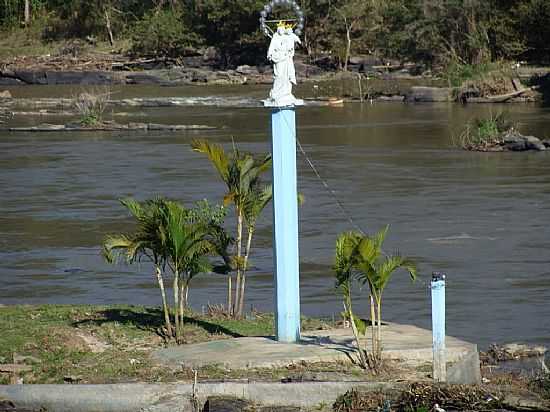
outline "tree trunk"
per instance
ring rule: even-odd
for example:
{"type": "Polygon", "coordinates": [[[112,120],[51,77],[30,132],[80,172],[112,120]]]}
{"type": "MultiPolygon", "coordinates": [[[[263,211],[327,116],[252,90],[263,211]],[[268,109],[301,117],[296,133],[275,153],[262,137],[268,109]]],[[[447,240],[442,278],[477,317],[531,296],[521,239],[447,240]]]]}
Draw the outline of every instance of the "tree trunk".
{"type": "Polygon", "coordinates": [[[377,313],[378,317],[377,322],[377,351],[376,355],[377,361],[378,362],[380,363],[382,361],[381,356],[382,358],[381,351],[382,353],[381,332],[381,296],[377,296],[377,313]]]}
{"type": "Polygon", "coordinates": [[[351,303],[349,298],[348,300],[349,307],[344,301],[344,308],[348,315],[354,336],[359,357],[360,366],[365,369],[367,369],[369,365],[368,366],[368,361],[365,350],[363,350],[360,344],[359,334],[356,326],[354,316],[351,307],[351,303]]]}
{"type": "Polygon", "coordinates": [[[348,70],[348,62],[350,57],[351,49],[351,34],[352,26],[350,25],[346,25],[346,50],[345,55],[344,68],[343,70],[347,72],[348,70]]]}
{"type": "Polygon", "coordinates": [[[181,281],[179,287],[179,308],[180,324],[180,328],[184,329],[183,328],[183,320],[185,307],[184,304],[185,304],[184,299],[184,291],[186,280],[187,279],[181,279],[181,281]]]}
{"type": "Polygon", "coordinates": [[[25,27],[28,27],[30,23],[30,4],[30,0],[25,0],[24,16],[25,22],[25,27]]]}
{"type": "Polygon", "coordinates": [[[240,289],[240,293],[239,298],[240,300],[238,304],[238,316],[239,318],[243,316],[244,308],[244,296],[245,290],[246,274],[251,247],[251,243],[253,235],[255,229],[254,226],[251,226],[248,231],[248,236],[243,264],[243,269],[241,282],[240,289]]]}
{"type": "Polygon", "coordinates": [[[189,307],[188,298],[189,290],[189,286],[190,280],[187,280],[185,284],[183,293],[184,299],[184,308],[188,309],[189,307]]]}
{"type": "Polygon", "coordinates": [[[106,27],[108,34],[109,41],[112,48],[114,45],[114,37],[112,32],[110,16],[107,6],[104,10],[104,15],[105,19],[106,27]]]}
{"type": "Polygon", "coordinates": [[[232,277],[231,273],[229,273],[228,278],[228,293],[227,308],[227,312],[228,316],[231,316],[232,310],[232,277]]]}
{"type": "Polygon", "coordinates": [[[243,218],[242,212],[239,208],[237,211],[237,220],[238,218],[237,227],[237,273],[235,289],[235,300],[232,306],[232,313],[234,317],[238,308],[239,296],[241,280],[241,275],[242,269],[241,265],[242,249],[242,240],[243,218]]]}
{"type": "Polygon", "coordinates": [[[168,336],[173,338],[173,332],[171,323],[166,295],[161,269],[157,265],[156,272],[157,278],[160,290],[161,290],[163,310],[164,314],[165,324],[167,331],[168,336]]]}
{"type": "Polygon", "coordinates": [[[174,295],[174,304],[176,336],[176,340],[179,344],[181,333],[179,314],[179,272],[176,270],[174,273],[173,291],[174,295]]]}
{"type": "Polygon", "coordinates": [[[374,300],[372,294],[370,296],[371,328],[372,349],[372,353],[375,354],[377,353],[376,336],[376,324],[375,305],[374,300]]]}

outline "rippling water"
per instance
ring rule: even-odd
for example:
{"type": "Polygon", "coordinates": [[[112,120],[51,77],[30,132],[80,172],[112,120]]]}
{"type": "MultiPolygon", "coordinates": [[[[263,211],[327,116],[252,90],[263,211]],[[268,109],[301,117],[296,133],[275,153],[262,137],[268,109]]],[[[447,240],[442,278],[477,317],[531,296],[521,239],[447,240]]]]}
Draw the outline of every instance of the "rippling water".
{"type": "MultiPolygon", "coordinates": [[[[386,320],[430,326],[429,278],[432,271],[447,272],[448,333],[485,345],[492,342],[525,341],[550,344],[550,153],[471,153],[450,148],[451,136],[472,116],[507,110],[524,132],[550,138],[550,110],[529,105],[490,106],[375,104],[350,104],[342,108],[306,107],[298,110],[298,137],[322,174],[360,226],[371,232],[391,223],[386,248],[416,258],[422,277],[412,285],[403,274],[395,276],[385,294],[383,313],[386,320]]],[[[190,139],[201,136],[230,146],[232,135],[240,148],[256,152],[269,151],[269,112],[261,108],[215,107],[205,106],[138,110],[129,114],[131,121],[217,125],[219,130],[175,133],[56,133],[34,134],[0,132],[0,303],[113,303],[158,304],[159,298],[149,266],[109,266],[99,257],[99,244],[106,233],[127,230],[131,221],[116,199],[128,196],[144,199],[157,195],[173,197],[188,203],[204,198],[220,202],[224,188],[205,158],[189,150],[190,139]]],[[[342,309],[331,270],[336,234],[352,228],[301,156],[299,160],[299,188],[307,199],[300,212],[301,292],[303,313],[310,315],[338,316],[342,309]]],[[[252,258],[253,269],[248,285],[247,304],[265,310],[272,310],[271,210],[266,211],[260,223],[252,258]]],[[[195,307],[225,301],[225,278],[203,275],[192,284],[191,301],[195,307]]],[[[260,97],[264,89],[202,89],[198,94],[218,95],[247,92],[250,97],[260,97]]],[[[141,93],[183,95],[187,89],[122,89],[127,96],[141,93]]],[[[33,118],[12,121],[15,125],[54,120],[33,118]]],[[[366,304],[357,303],[358,309],[366,312],[366,304]]],[[[36,93],[37,89],[28,88],[24,93],[36,93]]]]}

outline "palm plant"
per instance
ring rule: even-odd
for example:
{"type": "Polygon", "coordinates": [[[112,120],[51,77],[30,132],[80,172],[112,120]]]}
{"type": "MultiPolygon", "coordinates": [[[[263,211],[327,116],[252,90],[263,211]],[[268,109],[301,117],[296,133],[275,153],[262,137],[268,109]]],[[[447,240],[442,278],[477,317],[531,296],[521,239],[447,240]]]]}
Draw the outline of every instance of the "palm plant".
{"type": "MultiPolygon", "coordinates": [[[[369,298],[370,302],[372,341],[372,359],[375,365],[381,361],[381,352],[382,348],[381,337],[381,314],[383,293],[394,272],[400,268],[406,270],[412,280],[416,280],[416,266],[409,258],[403,257],[398,254],[389,256],[384,255],[382,248],[388,229],[388,225],[385,228],[372,237],[367,236],[357,232],[344,233],[339,236],[336,247],[336,261],[335,268],[337,280],[337,285],[344,291],[344,300],[347,307],[346,311],[350,319],[353,329],[357,321],[351,309],[351,284],[354,279],[361,283],[369,286],[370,294],[369,298]]],[[[353,331],[361,358],[361,349],[356,331],[353,331]]],[[[362,365],[367,364],[360,358],[362,365]]]]}
{"type": "Polygon", "coordinates": [[[359,358],[359,362],[362,367],[366,369],[371,365],[371,359],[366,348],[362,348],[360,341],[360,334],[365,334],[366,328],[366,324],[354,315],[352,304],[352,291],[354,276],[354,252],[361,236],[353,232],[341,234],[337,239],[336,244],[336,252],[334,269],[336,274],[336,286],[342,292],[345,317],[348,318],[353,332],[359,358]]]}
{"type": "Polygon", "coordinates": [[[160,198],[140,203],[130,199],[121,202],[138,221],[138,229],[131,235],[122,234],[108,236],[103,243],[103,256],[110,262],[114,262],[117,256],[124,255],[128,263],[139,261],[144,257],[148,258],[155,266],[162,297],[166,329],[168,337],[175,337],[178,344],[183,342],[184,313],[187,308],[190,282],[197,274],[212,271],[212,266],[207,257],[223,250],[223,245],[228,245],[230,241],[219,223],[225,216],[224,208],[212,209],[206,202],[198,205],[195,209],[188,209],[176,202],[160,198]],[[169,307],[165,291],[163,273],[167,266],[173,275],[173,299],[174,327],[172,326],[169,307]]]}
{"type": "Polygon", "coordinates": [[[264,209],[272,199],[273,196],[271,184],[260,190],[259,188],[254,188],[250,193],[244,206],[243,215],[247,230],[247,237],[242,268],[239,297],[239,301],[236,301],[237,308],[236,317],[242,317],[244,310],[244,299],[246,276],[250,254],[253,235],[256,228],[257,220],[264,209]]]}
{"type": "Polygon", "coordinates": [[[163,201],[159,199],[150,200],[140,203],[132,199],[121,200],[121,202],[128,210],[133,217],[137,220],[138,226],[137,230],[131,235],[124,234],[108,235],[103,243],[102,253],[106,261],[113,264],[119,257],[124,256],[127,263],[130,264],[145,258],[153,263],[159,288],[161,292],[163,310],[165,322],[166,333],[169,337],[173,336],[173,330],[170,318],[169,309],[164,284],[163,271],[166,261],[166,252],[162,243],[158,230],[161,225],[161,220],[160,207],[163,201]]]}
{"type": "Polygon", "coordinates": [[[236,248],[236,254],[231,260],[231,266],[236,272],[236,281],[234,298],[232,291],[232,276],[228,275],[228,294],[227,309],[229,314],[236,317],[241,316],[244,303],[245,282],[244,278],[250,252],[250,247],[257,217],[271,198],[261,195],[261,175],[267,171],[271,164],[271,156],[267,154],[257,159],[248,152],[239,152],[234,146],[232,152],[226,153],[222,146],[218,144],[212,144],[204,140],[193,140],[192,145],[193,150],[207,155],[209,159],[225,184],[227,188],[223,201],[224,205],[234,204],[237,221],[236,248]],[[246,223],[248,227],[248,236],[246,248],[243,255],[243,230],[246,223]]]}
{"type": "Polygon", "coordinates": [[[188,210],[176,202],[166,201],[161,209],[163,224],[160,228],[160,235],[166,254],[167,262],[174,276],[173,285],[175,316],[176,339],[177,343],[182,343],[183,337],[184,312],[188,304],[189,285],[192,278],[198,273],[211,271],[211,267],[206,255],[213,253],[215,249],[207,239],[208,227],[201,223],[190,223],[188,210]]]}

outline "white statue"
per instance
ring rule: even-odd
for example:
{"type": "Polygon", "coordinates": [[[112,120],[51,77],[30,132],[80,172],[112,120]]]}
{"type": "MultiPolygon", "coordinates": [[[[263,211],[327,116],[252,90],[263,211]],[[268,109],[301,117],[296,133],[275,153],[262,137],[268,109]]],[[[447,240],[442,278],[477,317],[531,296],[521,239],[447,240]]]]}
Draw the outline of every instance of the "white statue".
{"type": "Polygon", "coordinates": [[[268,99],[263,101],[265,106],[274,107],[283,107],[288,106],[303,105],[303,100],[297,99],[292,95],[292,85],[297,85],[293,59],[295,51],[295,43],[301,43],[299,37],[293,33],[292,27],[279,23],[277,30],[272,37],[267,56],[268,60],[273,61],[274,82],[268,99]]]}

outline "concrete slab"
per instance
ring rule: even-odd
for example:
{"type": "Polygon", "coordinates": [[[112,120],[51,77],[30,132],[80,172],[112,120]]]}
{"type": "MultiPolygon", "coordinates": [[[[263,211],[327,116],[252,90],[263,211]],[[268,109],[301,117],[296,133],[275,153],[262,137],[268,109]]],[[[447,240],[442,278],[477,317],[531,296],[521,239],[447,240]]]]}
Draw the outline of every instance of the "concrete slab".
{"type": "MultiPolygon", "coordinates": [[[[280,367],[301,362],[313,363],[318,362],[340,362],[350,361],[355,347],[351,329],[332,329],[306,333],[299,344],[279,343],[269,337],[247,337],[214,341],[196,344],[165,348],[154,352],[152,357],[162,365],[176,369],[183,367],[200,367],[214,365],[230,369],[263,368],[280,367]]],[[[432,363],[432,338],[431,331],[414,326],[390,323],[382,326],[383,358],[402,361],[408,364],[432,363]]],[[[447,361],[459,366],[459,371],[452,376],[464,377],[470,383],[478,380],[479,370],[475,371],[477,355],[477,346],[453,337],[446,337],[447,361]],[[462,360],[466,361],[468,371],[460,371],[462,360]]],[[[370,337],[366,337],[367,343],[370,344],[370,337]]]]}

